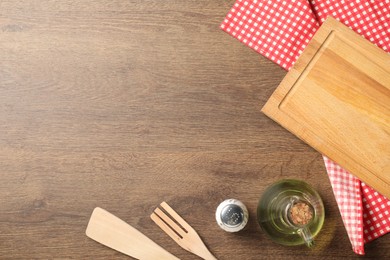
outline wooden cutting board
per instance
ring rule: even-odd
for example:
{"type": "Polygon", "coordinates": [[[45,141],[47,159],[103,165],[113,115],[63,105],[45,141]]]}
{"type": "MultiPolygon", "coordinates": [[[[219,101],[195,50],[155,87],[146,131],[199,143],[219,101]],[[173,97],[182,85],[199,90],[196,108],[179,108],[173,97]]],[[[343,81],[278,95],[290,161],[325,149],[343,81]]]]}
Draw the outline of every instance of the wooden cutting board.
{"type": "Polygon", "coordinates": [[[390,199],[390,55],[351,30],[333,18],[328,18],[317,32],[302,54],[262,109],[264,113],[314,148],[334,161],[390,199]]]}

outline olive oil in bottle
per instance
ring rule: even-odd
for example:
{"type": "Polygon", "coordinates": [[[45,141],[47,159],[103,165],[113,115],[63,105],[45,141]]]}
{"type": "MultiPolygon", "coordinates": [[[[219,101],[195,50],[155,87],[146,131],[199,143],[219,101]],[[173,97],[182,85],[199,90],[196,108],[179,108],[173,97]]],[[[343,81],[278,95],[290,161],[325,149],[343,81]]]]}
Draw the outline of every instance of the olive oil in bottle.
{"type": "Polygon", "coordinates": [[[257,220],[263,231],[274,241],[280,244],[292,246],[305,244],[310,247],[314,245],[314,237],[318,234],[322,227],[325,215],[323,203],[319,195],[311,186],[304,182],[299,180],[286,179],[275,183],[266,189],[259,202],[257,210],[257,220]]]}

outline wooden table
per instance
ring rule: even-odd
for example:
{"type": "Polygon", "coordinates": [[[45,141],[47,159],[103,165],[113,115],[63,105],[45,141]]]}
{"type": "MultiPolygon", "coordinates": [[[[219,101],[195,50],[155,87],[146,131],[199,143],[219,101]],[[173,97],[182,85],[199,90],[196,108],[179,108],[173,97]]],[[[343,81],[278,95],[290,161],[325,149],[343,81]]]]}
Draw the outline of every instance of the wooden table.
{"type": "MultiPolygon", "coordinates": [[[[150,220],[149,214],[164,199],[185,218],[199,233],[213,253],[220,259],[272,259],[355,258],[338,210],[324,166],[321,155],[261,113],[260,109],[284,76],[286,72],[219,29],[219,24],[235,1],[126,1],[122,0],[98,1],[21,1],[1,0],[0,5],[0,206],[0,259],[128,259],[124,256],[85,237],[85,230],[92,210],[97,206],[109,210],[182,259],[199,259],[178,246],[150,220]],[[256,208],[259,197],[268,185],[283,178],[294,178],[306,180],[322,195],[326,209],[326,220],[323,230],[317,238],[317,247],[311,250],[304,247],[284,247],[270,241],[256,223],[256,208]],[[219,203],[228,198],[235,198],[244,202],[249,209],[250,219],[246,230],[235,234],[226,233],[215,223],[214,212],[219,203]]],[[[367,255],[377,259],[390,257],[390,236],[385,236],[365,246],[367,255]]]]}

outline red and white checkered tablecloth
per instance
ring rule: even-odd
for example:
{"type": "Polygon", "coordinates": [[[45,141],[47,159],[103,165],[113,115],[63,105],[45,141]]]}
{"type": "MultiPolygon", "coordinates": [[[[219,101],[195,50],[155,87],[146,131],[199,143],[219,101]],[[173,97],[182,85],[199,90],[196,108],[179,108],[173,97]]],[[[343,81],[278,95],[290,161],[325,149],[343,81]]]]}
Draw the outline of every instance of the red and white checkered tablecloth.
{"type": "MultiPolygon", "coordinates": [[[[308,43],[327,16],[332,16],[384,50],[390,53],[390,0],[331,0],[237,0],[232,8],[228,13],[221,25],[222,29],[243,43],[287,70],[291,68],[308,43]]],[[[337,203],[354,252],[358,254],[364,254],[364,244],[390,232],[390,200],[377,192],[334,162],[324,156],[324,160],[337,203]]]]}

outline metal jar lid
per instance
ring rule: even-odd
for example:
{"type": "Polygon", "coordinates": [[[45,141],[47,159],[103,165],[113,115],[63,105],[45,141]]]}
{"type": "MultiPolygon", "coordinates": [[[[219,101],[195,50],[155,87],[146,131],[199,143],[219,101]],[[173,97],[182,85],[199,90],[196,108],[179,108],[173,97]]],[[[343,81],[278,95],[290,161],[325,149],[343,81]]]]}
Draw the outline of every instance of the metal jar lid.
{"type": "Polygon", "coordinates": [[[248,211],[245,205],[241,201],[234,199],[227,199],[220,204],[217,208],[216,213],[216,220],[219,226],[224,230],[230,232],[236,232],[242,230],[246,225],[248,221],[249,216],[248,211]]]}

